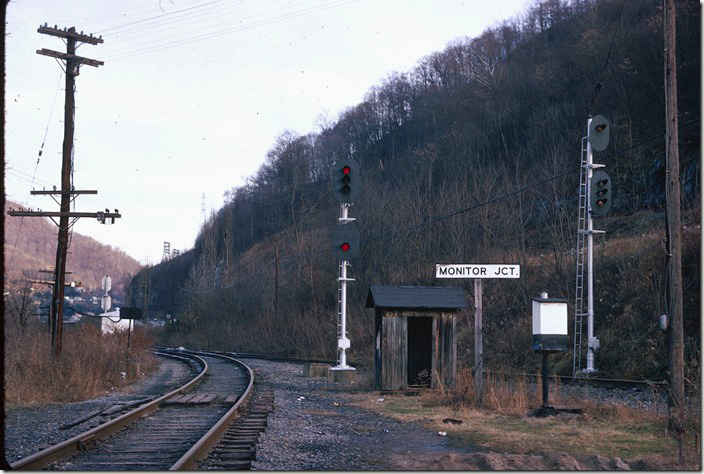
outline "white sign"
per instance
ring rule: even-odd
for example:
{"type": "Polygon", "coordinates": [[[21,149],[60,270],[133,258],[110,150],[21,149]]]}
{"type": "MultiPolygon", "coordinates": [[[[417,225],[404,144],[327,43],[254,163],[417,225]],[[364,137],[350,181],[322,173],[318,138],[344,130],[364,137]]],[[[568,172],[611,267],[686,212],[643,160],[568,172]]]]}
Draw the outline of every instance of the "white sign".
{"type": "Polygon", "coordinates": [[[457,278],[480,279],[511,278],[520,278],[520,265],[508,264],[436,264],[436,278],[457,278]]]}
{"type": "Polygon", "coordinates": [[[101,303],[101,307],[104,311],[108,311],[111,307],[111,297],[108,295],[103,295],[101,303]]]}
{"type": "Polygon", "coordinates": [[[111,289],[111,276],[110,278],[107,274],[102,280],[102,289],[107,292],[109,292],[111,289]]]}

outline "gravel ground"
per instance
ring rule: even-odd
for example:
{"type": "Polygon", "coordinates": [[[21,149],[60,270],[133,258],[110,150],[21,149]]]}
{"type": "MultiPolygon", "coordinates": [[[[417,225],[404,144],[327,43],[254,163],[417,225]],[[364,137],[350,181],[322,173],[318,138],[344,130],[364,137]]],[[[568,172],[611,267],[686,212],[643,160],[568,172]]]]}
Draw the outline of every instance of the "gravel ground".
{"type": "Polygon", "coordinates": [[[190,367],[182,362],[166,358],[160,358],[161,362],[157,372],[133,384],[100,397],[80,402],[64,404],[48,404],[25,407],[5,408],[5,457],[8,462],[13,462],[21,458],[69,438],[97,424],[98,417],[93,418],[72,428],[61,430],[60,427],[98,410],[104,410],[114,406],[165,393],[186,382],[191,372],[190,367]]]}
{"type": "MultiPolygon", "coordinates": [[[[555,400],[551,399],[548,401],[553,405],[559,405],[568,404],[570,399],[584,400],[588,400],[600,403],[617,403],[638,409],[663,412],[667,411],[667,398],[664,392],[657,393],[652,391],[636,389],[620,389],[598,388],[585,385],[568,385],[560,384],[559,398],[555,400]]],[[[535,384],[530,384],[537,392],[542,389],[535,384]]],[[[551,397],[553,396],[551,386],[551,397]]]]}
{"type": "MultiPolygon", "coordinates": [[[[272,386],[275,394],[275,409],[269,416],[267,429],[261,437],[257,450],[257,459],[251,467],[256,470],[355,470],[500,469],[558,469],[577,468],[592,470],[621,468],[619,460],[610,460],[537,457],[482,452],[483,450],[452,446],[450,440],[416,423],[400,422],[349,404],[347,394],[354,391],[376,396],[366,387],[369,374],[359,371],[359,383],[350,384],[329,382],[324,379],[302,377],[302,364],[245,359],[259,378],[272,386]]],[[[81,432],[97,422],[96,418],[64,431],[58,428],[97,410],[160,394],[184,382],[190,373],[190,368],[181,362],[164,358],[157,373],[126,388],[92,400],[62,405],[46,405],[6,409],[5,446],[6,459],[11,462],[81,432]]],[[[666,410],[663,397],[647,391],[614,390],[561,385],[559,398],[550,401],[556,405],[569,404],[569,397],[586,398],[601,402],[614,400],[647,410],[666,410]]]]}
{"type": "Polygon", "coordinates": [[[275,395],[275,409],[269,416],[267,429],[260,439],[257,449],[257,459],[251,467],[256,470],[394,470],[404,469],[403,461],[397,459],[421,452],[439,457],[450,455],[466,455],[475,451],[451,447],[447,439],[415,423],[402,423],[345,403],[344,392],[360,389],[354,384],[333,383],[319,378],[306,378],[302,376],[302,365],[247,359],[246,363],[264,380],[273,386],[275,395]]]}

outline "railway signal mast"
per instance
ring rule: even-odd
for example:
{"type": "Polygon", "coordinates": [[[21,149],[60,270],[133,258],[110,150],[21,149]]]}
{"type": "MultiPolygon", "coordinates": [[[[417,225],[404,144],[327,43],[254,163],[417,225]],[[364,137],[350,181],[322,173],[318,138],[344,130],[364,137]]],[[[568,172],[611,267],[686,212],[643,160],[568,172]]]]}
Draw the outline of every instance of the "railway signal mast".
{"type": "MultiPolygon", "coordinates": [[[[350,341],[347,336],[347,306],[346,302],[347,296],[347,283],[355,280],[348,277],[347,269],[350,260],[358,255],[360,243],[359,231],[354,223],[356,219],[349,217],[348,211],[354,200],[359,196],[360,190],[359,165],[354,159],[344,159],[334,165],[333,172],[333,195],[340,204],[340,216],[338,220],[338,224],[333,232],[333,252],[339,260],[338,291],[338,364],[330,369],[334,371],[352,371],[356,369],[348,365],[346,352],[350,347],[350,341]]],[[[340,374],[345,372],[332,372],[340,374]]]]}
{"type": "Polygon", "coordinates": [[[593,163],[593,151],[603,151],[609,144],[610,124],[605,117],[598,115],[587,120],[587,136],[582,139],[580,187],[578,206],[578,221],[576,263],[575,322],[573,354],[573,376],[580,372],[592,373],[597,370],[594,365],[594,356],[601,343],[594,335],[593,266],[593,234],[604,234],[606,231],[593,229],[593,217],[606,215],[613,203],[611,188],[611,179],[603,169],[606,165],[593,163]],[[587,350],[586,367],[582,370],[582,333],[584,316],[587,316],[587,350]],[[586,312],[584,306],[584,278],[585,264],[587,276],[586,287],[587,287],[586,312]]]}
{"type": "Polygon", "coordinates": [[[74,99],[75,85],[75,77],[79,75],[80,67],[86,65],[97,67],[102,66],[104,62],[75,55],[78,43],[96,44],[103,43],[102,38],[76,31],[75,27],[60,29],[56,26],[50,27],[46,23],[38,28],[39,33],[57,37],[65,41],[67,48],[66,53],[46,49],[36,50],[38,54],[64,61],[65,71],[65,100],[64,133],[62,157],[61,189],[31,191],[31,195],[50,195],[60,206],[60,212],[49,212],[26,210],[10,210],[7,215],[25,217],[41,217],[58,218],[58,240],[56,256],[54,287],[50,309],[50,333],[52,356],[57,357],[61,356],[62,339],[63,306],[66,269],[66,259],[69,242],[69,230],[80,217],[96,218],[102,224],[109,224],[121,217],[116,208],[114,212],[107,210],[93,213],[71,212],[70,207],[76,196],[83,194],[98,194],[93,190],[75,190],[72,181],[75,103],[74,99]],[[55,196],[60,196],[59,202],[55,196]]]}

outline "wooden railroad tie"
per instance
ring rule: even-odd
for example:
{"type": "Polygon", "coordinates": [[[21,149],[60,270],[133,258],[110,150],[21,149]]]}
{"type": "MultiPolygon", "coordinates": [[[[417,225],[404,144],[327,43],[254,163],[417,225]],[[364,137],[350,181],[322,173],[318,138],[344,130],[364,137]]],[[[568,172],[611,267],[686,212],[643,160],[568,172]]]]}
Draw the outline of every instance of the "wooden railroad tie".
{"type": "MultiPolygon", "coordinates": [[[[251,462],[256,460],[256,447],[261,433],[265,431],[269,413],[274,409],[274,395],[270,387],[264,386],[258,388],[250,400],[248,406],[244,408],[240,418],[234,420],[222,436],[218,444],[211,452],[208,457],[200,463],[201,469],[242,470],[251,470],[251,462]]],[[[230,396],[224,399],[226,403],[234,403],[238,400],[236,396],[230,396]]]]}

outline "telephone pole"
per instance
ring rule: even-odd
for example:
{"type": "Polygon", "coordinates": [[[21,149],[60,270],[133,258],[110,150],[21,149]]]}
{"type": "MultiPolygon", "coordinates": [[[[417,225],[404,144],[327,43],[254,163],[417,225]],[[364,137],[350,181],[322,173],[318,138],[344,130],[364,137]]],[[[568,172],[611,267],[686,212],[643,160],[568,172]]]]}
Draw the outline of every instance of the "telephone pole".
{"type": "Polygon", "coordinates": [[[667,292],[667,307],[670,321],[668,332],[668,359],[669,379],[668,402],[668,429],[677,436],[680,460],[682,462],[682,439],[684,431],[684,351],[683,328],[683,295],[681,261],[682,253],[679,168],[678,137],[678,117],[676,66],[676,13],[675,0],[663,0],[664,29],[664,78],[666,118],[666,210],[667,270],[668,279],[667,292]]]}
{"type": "Polygon", "coordinates": [[[97,191],[78,191],[73,189],[72,178],[75,103],[74,99],[75,85],[75,77],[79,75],[80,67],[85,65],[100,67],[104,62],[75,55],[78,42],[96,45],[103,42],[102,38],[76,32],[75,27],[60,29],[55,25],[52,29],[46,23],[38,28],[37,32],[64,39],[67,47],[66,53],[45,49],[37,50],[37,54],[48,56],[64,61],[66,79],[65,86],[64,137],[62,151],[61,189],[50,191],[32,191],[32,194],[51,195],[60,206],[60,212],[22,211],[11,210],[7,213],[11,216],[45,217],[58,218],[58,238],[54,276],[54,286],[50,311],[50,327],[52,355],[58,358],[61,354],[63,307],[66,267],[66,259],[69,242],[69,230],[79,217],[95,217],[102,223],[109,221],[113,223],[115,218],[121,217],[117,210],[112,214],[108,211],[93,213],[79,213],[70,211],[70,204],[78,194],[97,194],[97,191]],[[60,196],[59,202],[54,196],[60,196]]]}
{"type": "Polygon", "coordinates": [[[279,284],[279,256],[278,245],[275,245],[275,261],[274,259],[275,267],[275,277],[274,300],[274,313],[276,318],[278,318],[279,314],[278,292],[279,284]]]}

